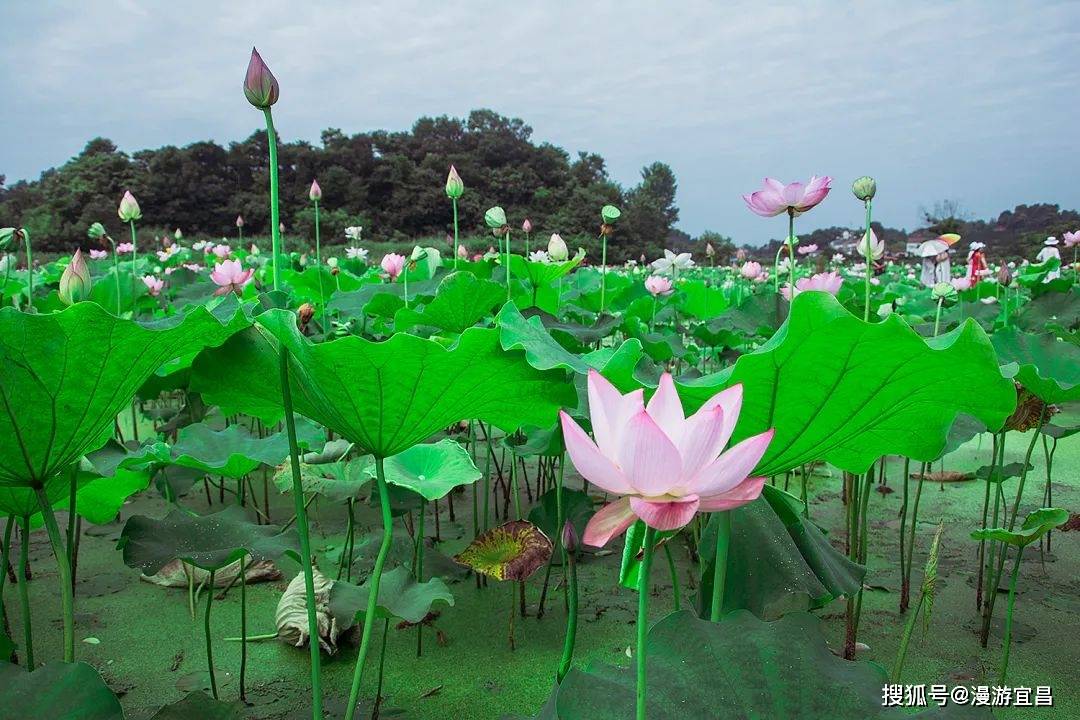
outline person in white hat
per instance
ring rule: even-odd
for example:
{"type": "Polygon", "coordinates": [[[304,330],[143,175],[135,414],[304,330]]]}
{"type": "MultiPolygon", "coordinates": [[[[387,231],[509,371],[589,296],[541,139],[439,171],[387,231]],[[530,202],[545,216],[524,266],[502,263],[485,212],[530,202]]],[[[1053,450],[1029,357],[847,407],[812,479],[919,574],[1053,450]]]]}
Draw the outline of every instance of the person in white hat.
{"type": "MultiPolygon", "coordinates": [[[[1051,259],[1057,259],[1060,266],[1060,254],[1057,247],[1058,243],[1058,239],[1053,236],[1049,236],[1044,242],[1044,247],[1041,249],[1036,257],[1036,262],[1043,263],[1051,259]]],[[[1047,273],[1043,281],[1045,284],[1060,277],[1060,269],[1055,269],[1047,273]]]]}
{"type": "Polygon", "coordinates": [[[983,251],[985,244],[977,241],[971,243],[969,247],[970,251],[968,257],[968,269],[967,276],[971,287],[976,286],[981,279],[989,274],[989,271],[983,251]]]}

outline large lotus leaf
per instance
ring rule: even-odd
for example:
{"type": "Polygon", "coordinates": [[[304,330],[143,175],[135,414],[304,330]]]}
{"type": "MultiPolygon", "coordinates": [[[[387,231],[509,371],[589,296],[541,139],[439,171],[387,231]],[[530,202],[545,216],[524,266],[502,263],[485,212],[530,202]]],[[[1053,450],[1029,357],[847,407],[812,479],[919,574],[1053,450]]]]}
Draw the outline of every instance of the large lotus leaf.
{"type": "Polygon", "coordinates": [[[299,560],[298,537],[294,529],[284,531],[276,525],[260,525],[250,522],[242,508],[232,505],[216,513],[200,516],[176,509],[160,520],[139,515],[128,518],[117,546],[123,550],[124,561],[128,566],[142,570],[144,574],[151,575],[172,560],[179,559],[209,571],[219,569],[239,559],[247,553],[257,560],[275,560],[286,554],[299,560]]]}
{"type": "MultiPolygon", "coordinates": [[[[289,456],[290,450],[287,433],[283,431],[261,438],[254,436],[244,425],[234,424],[218,432],[200,422],[180,429],[177,441],[171,446],[172,463],[178,465],[233,478],[241,478],[256,469],[262,464],[277,465],[289,456]]],[[[304,418],[299,418],[296,425],[298,447],[311,448],[320,446],[326,439],[322,431],[304,418]]]]}
{"type": "Polygon", "coordinates": [[[124,715],[119,701],[93,667],[83,662],[74,663],[50,662],[28,674],[23,667],[0,662],[0,713],[3,717],[21,720],[123,720],[124,715]]]}
{"type": "Polygon", "coordinates": [[[736,307],[730,308],[717,317],[709,320],[708,327],[713,332],[727,331],[740,334],[747,338],[756,336],[769,337],[781,323],[780,318],[780,305],[775,294],[755,294],[748,297],[736,307]]]}
{"type": "Polygon", "coordinates": [[[242,354],[233,354],[234,345],[225,345],[220,355],[206,361],[214,370],[203,377],[196,362],[197,377],[205,397],[215,403],[231,402],[235,407],[263,409],[280,402],[278,342],[289,349],[293,401],[296,411],[330,428],[371,454],[384,457],[394,456],[462,418],[478,418],[510,431],[523,425],[546,426],[554,423],[558,408],[575,402],[574,392],[559,373],[541,373],[529,366],[520,354],[501,350],[497,329],[470,328],[451,346],[401,333],[382,343],[351,336],[316,345],[299,335],[293,314],[272,309],[259,316],[261,339],[245,337],[242,354]]]}
{"type": "Polygon", "coordinates": [[[1031,288],[1043,284],[1049,274],[1055,270],[1059,270],[1061,266],[1061,259],[1052,257],[1041,263],[1033,264],[1022,267],[1015,277],[1016,282],[1026,287],[1031,288]]]}
{"type": "Polygon", "coordinates": [[[754,473],[769,476],[821,459],[850,472],[864,473],[877,458],[887,454],[899,454],[923,461],[935,460],[944,448],[948,431],[958,414],[967,413],[991,428],[999,428],[1015,407],[1016,392],[1010,382],[1001,377],[994,352],[984,332],[972,320],[945,336],[927,341],[915,334],[901,318],[891,316],[881,323],[866,323],[851,314],[827,293],[809,292],[796,296],[789,319],[769,342],[753,353],[742,354],[731,369],[685,382],[679,392],[689,413],[723,387],[741,383],[745,391],[742,409],[732,443],[774,427],[777,433],[754,473]]]}
{"type": "Polygon", "coordinates": [[[725,311],[730,306],[725,292],[720,288],[703,280],[695,279],[678,283],[680,307],[686,312],[699,319],[706,320],[716,317],[725,311]]]}
{"type": "Polygon", "coordinates": [[[1006,528],[981,528],[971,533],[972,539],[981,541],[985,540],[998,541],[1018,547],[1023,547],[1034,542],[1055,528],[1063,524],[1069,520],[1069,511],[1058,508],[1041,508],[1030,513],[1019,530],[1011,531],[1006,528]]]}
{"type": "MultiPolygon", "coordinates": [[[[790,613],[773,622],[765,622],[744,611],[733,612],[717,624],[702,620],[685,610],[664,617],[649,630],[647,664],[647,715],[650,720],[686,720],[690,718],[798,718],[802,720],[875,720],[908,718],[992,718],[989,708],[950,705],[910,715],[907,708],[882,707],[881,692],[888,679],[884,669],[872,662],[843,660],[830,651],[817,618],[805,612],[790,613]]],[[[544,720],[624,720],[635,716],[636,677],[634,668],[620,668],[594,662],[584,670],[572,669],[540,716],[544,720]]]]}
{"type": "MultiPolygon", "coordinates": [[[[818,527],[801,514],[802,504],[798,499],[779,489],[766,485],[759,499],[731,512],[731,537],[724,594],[723,613],[743,608],[766,620],[793,610],[818,609],[836,598],[858,591],[867,570],[836,550],[818,527]]],[[[697,606],[701,617],[710,617],[715,555],[716,523],[710,520],[699,544],[702,567],[697,606]]]]}
{"type": "MultiPolygon", "coordinates": [[[[368,454],[357,458],[315,464],[301,463],[301,476],[302,488],[305,493],[316,493],[333,502],[343,502],[350,498],[357,498],[360,491],[371,482],[373,474],[368,472],[372,470],[373,457],[368,454]]],[[[284,463],[274,475],[274,483],[282,493],[292,492],[292,478],[291,467],[284,463]]]]}
{"type": "Polygon", "coordinates": [[[395,330],[404,331],[419,325],[429,326],[452,333],[460,333],[492,314],[492,310],[505,298],[505,288],[489,280],[479,279],[470,273],[456,272],[446,276],[439,284],[434,299],[421,309],[403,308],[395,314],[395,330]]]}
{"type": "Polygon", "coordinates": [[[515,520],[491,529],[478,536],[460,553],[454,559],[459,563],[473,570],[498,580],[524,581],[551,558],[553,547],[551,540],[538,528],[530,522],[515,520]]]}
{"type": "MultiPolygon", "coordinates": [[[[21,486],[10,486],[0,485],[0,516],[13,515],[19,517],[33,517],[39,513],[40,507],[36,493],[32,488],[21,486]]],[[[46,479],[44,486],[45,492],[53,504],[64,501],[69,497],[70,485],[70,477],[68,473],[62,473],[46,479]]]]}
{"type": "Polygon", "coordinates": [[[551,335],[565,347],[575,346],[581,348],[587,345],[593,345],[608,337],[619,324],[619,319],[606,314],[598,317],[595,321],[586,325],[569,321],[562,321],[551,315],[535,308],[531,308],[522,315],[540,317],[542,325],[549,331],[551,335]]]}
{"type": "Polygon", "coordinates": [[[189,694],[182,699],[161,708],[152,716],[151,720],[237,720],[242,717],[243,703],[239,701],[227,702],[214,699],[201,691],[196,691],[189,694]]]}
{"type": "Polygon", "coordinates": [[[949,429],[945,447],[941,453],[941,457],[950,454],[980,434],[987,431],[986,426],[977,419],[965,414],[959,414],[949,429]]]}
{"type": "Polygon", "coordinates": [[[654,332],[649,330],[645,323],[635,317],[630,317],[622,324],[622,330],[628,337],[636,339],[640,342],[646,354],[655,361],[659,363],[665,363],[685,355],[686,349],[680,336],[674,333],[654,332]]]}
{"type": "Polygon", "coordinates": [[[204,308],[147,325],[117,318],[95,303],[81,302],[55,314],[26,314],[10,308],[0,309],[0,485],[34,486],[73,464],[81,455],[102,445],[112,430],[115,417],[129,402],[145,380],[166,361],[205,346],[218,345],[248,322],[230,298],[212,313],[204,308]]]}
{"type": "Polygon", "coordinates": [[[1059,327],[1068,330],[1074,330],[1080,327],[1080,288],[1072,288],[1064,292],[1056,292],[1041,294],[1025,305],[1015,318],[1016,324],[1027,331],[1041,332],[1059,327]]]}
{"type": "MultiPolygon", "coordinates": [[[[454,597],[444,581],[436,576],[425,582],[417,582],[406,567],[399,566],[388,572],[384,572],[381,577],[376,608],[376,616],[382,618],[396,617],[411,623],[419,623],[427,616],[437,601],[454,606],[454,597]]],[[[339,580],[334,583],[330,593],[330,612],[337,620],[339,627],[349,627],[362,620],[367,607],[370,593],[370,580],[359,586],[339,580]]]]}
{"type": "Polygon", "coordinates": [[[324,299],[329,299],[334,291],[349,292],[357,290],[364,284],[364,280],[349,272],[341,271],[335,276],[326,264],[320,266],[312,265],[306,268],[302,272],[290,269],[282,269],[281,274],[281,281],[291,289],[294,300],[297,304],[304,302],[318,303],[324,299]]]}
{"type": "MultiPolygon", "coordinates": [[[[84,473],[80,472],[80,482],[76,496],[76,512],[91,524],[102,525],[115,521],[120,508],[129,497],[147,488],[150,481],[149,473],[144,470],[129,470],[121,468],[112,476],[102,477],[86,472],[84,481],[82,477],[84,473]]],[[[65,509],[69,503],[66,497],[52,504],[58,509],[65,509]]]]}
{"type": "MultiPolygon", "coordinates": [[[[373,313],[372,304],[379,302],[379,296],[390,296],[399,301],[392,305],[394,310],[404,305],[405,285],[400,283],[374,283],[366,284],[356,290],[335,292],[327,306],[328,310],[337,312],[347,316],[360,317],[364,315],[381,314],[385,313],[373,313]]],[[[439,282],[439,278],[415,281],[410,278],[408,285],[408,295],[410,302],[434,296],[439,282]]]]}
{"type": "Polygon", "coordinates": [[[1010,327],[998,331],[990,336],[1002,366],[1001,371],[1007,377],[1013,378],[1044,402],[1056,404],[1080,399],[1080,347],[1064,342],[1049,334],[1029,334],[1010,327]]]}
{"type": "MultiPolygon", "coordinates": [[[[457,487],[474,483],[482,477],[482,473],[477,469],[468,451],[457,442],[446,437],[436,443],[416,445],[384,461],[386,482],[414,491],[429,501],[437,500],[445,496],[457,487]]],[[[374,476],[374,467],[368,467],[368,474],[374,476]]]]}
{"type": "Polygon", "coordinates": [[[528,280],[531,288],[536,289],[543,287],[568,274],[583,261],[585,254],[584,250],[579,250],[572,258],[561,262],[535,262],[516,255],[511,255],[510,262],[510,268],[513,275],[528,280]]]}

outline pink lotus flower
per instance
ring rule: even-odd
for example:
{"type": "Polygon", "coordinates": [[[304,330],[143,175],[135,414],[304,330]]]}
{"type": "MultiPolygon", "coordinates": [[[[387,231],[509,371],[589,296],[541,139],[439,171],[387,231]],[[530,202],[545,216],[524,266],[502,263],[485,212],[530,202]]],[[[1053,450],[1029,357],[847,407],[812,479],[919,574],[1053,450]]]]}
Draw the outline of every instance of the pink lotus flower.
{"type": "Polygon", "coordinates": [[[142,277],[143,282],[147,288],[151,296],[158,297],[164,286],[164,281],[152,275],[147,275],[142,277]]]}
{"type": "Polygon", "coordinates": [[[219,296],[232,292],[240,294],[245,286],[251,281],[255,269],[251,268],[244,270],[239,260],[225,260],[221,263],[216,263],[214,269],[210,274],[211,280],[220,287],[213,294],[219,296]]]}
{"type": "Polygon", "coordinates": [[[89,255],[92,260],[97,260],[105,258],[108,256],[108,251],[92,249],[89,251],[89,255]]]}
{"type": "Polygon", "coordinates": [[[664,276],[656,275],[650,275],[644,282],[645,287],[654,297],[662,295],[669,295],[673,290],[672,281],[664,276]]]}
{"type": "Polygon", "coordinates": [[[201,272],[203,268],[199,264],[195,263],[183,263],[182,267],[190,271],[197,273],[201,272]]]}
{"type": "Polygon", "coordinates": [[[459,245],[457,252],[457,256],[462,259],[468,259],[468,248],[464,245],[459,245]]]}
{"type": "Polygon", "coordinates": [[[160,262],[166,262],[179,251],[179,247],[175,243],[170,245],[163,250],[157,251],[156,254],[160,262]]]}
{"type": "Polygon", "coordinates": [[[823,200],[831,189],[831,178],[827,176],[819,177],[813,175],[808,183],[794,182],[786,185],[772,178],[766,178],[762,189],[742,197],[753,212],[764,217],[772,217],[789,211],[797,216],[811,209],[823,200]]]}
{"type": "Polygon", "coordinates": [[[1080,230],[1071,232],[1067,231],[1063,233],[1064,247],[1072,247],[1080,244],[1080,230]]]}
{"type": "Polygon", "coordinates": [[[388,276],[391,282],[395,281],[404,269],[406,260],[405,256],[395,253],[388,253],[382,259],[380,265],[382,269],[388,276]]]}
{"type": "Polygon", "coordinates": [[[212,249],[211,253],[220,259],[227,258],[231,252],[230,246],[225,244],[216,244],[212,249]]]}
{"type": "Polygon", "coordinates": [[[584,478],[604,490],[623,496],[600,510],[587,524],[583,542],[598,548],[626,530],[638,518],[657,530],[674,530],[687,525],[698,510],[707,512],[729,510],[748,503],[759,496],[766,478],[750,476],[775,434],[773,429],[744,440],[727,451],[721,452],[731,436],[742,408],[742,385],[729,388],[712,397],[693,416],[686,418],[671,375],[664,372],[656,392],[645,407],[642,389],[623,395],[596,371],[590,371],[588,378],[589,407],[595,443],[566,412],[559,412],[566,446],[575,467],[584,478]]]}
{"type": "Polygon", "coordinates": [[[751,261],[743,264],[740,269],[740,273],[744,279],[752,280],[760,276],[762,272],[762,268],[761,264],[755,261],[751,261]]]}
{"type": "Polygon", "coordinates": [[[129,242],[125,242],[117,245],[115,250],[119,253],[130,253],[134,251],[134,245],[129,242]]]}
{"type": "MultiPolygon", "coordinates": [[[[834,271],[816,274],[811,277],[798,278],[795,284],[795,295],[808,291],[823,291],[835,296],[840,290],[842,283],[842,277],[834,271]]],[[[780,291],[789,302],[792,298],[789,285],[785,285],[780,291]]]]}
{"type": "Polygon", "coordinates": [[[798,254],[803,255],[808,255],[817,252],[819,248],[816,244],[810,244],[805,246],[799,246],[797,249],[798,254]]]}
{"type": "Polygon", "coordinates": [[[950,281],[954,289],[959,292],[965,291],[971,288],[971,281],[966,277],[957,277],[959,278],[954,278],[950,281]]]}

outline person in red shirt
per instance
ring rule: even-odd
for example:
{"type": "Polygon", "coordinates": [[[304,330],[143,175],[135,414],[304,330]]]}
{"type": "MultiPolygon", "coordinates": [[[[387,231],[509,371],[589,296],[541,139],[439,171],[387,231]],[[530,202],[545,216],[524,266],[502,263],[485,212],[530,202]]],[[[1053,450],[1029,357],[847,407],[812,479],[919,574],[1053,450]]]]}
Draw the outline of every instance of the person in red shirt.
{"type": "Polygon", "coordinates": [[[970,246],[970,251],[968,259],[968,278],[972,288],[984,277],[989,274],[988,268],[983,250],[986,246],[980,242],[973,242],[970,246]]]}

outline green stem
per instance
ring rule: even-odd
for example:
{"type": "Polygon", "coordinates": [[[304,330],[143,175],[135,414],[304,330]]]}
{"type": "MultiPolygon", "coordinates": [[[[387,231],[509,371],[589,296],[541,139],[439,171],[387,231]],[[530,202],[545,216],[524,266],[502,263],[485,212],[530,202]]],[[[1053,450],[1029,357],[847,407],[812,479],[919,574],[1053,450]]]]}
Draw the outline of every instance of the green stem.
{"type": "MultiPolygon", "coordinates": [[[[0,544],[0,623],[5,616],[5,609],[2,601],[4,589],[8,574],[7,570],[10,562],[10,544],[16,520],[14,515],[8,515],[5,522],[5,529],[2,544],[0,544]]],[[[5,658],[0,658],[1,662],[5,658]]]]}
{"type": "Polygon", "coordinates": [[[646,666],[648,620],[649,580],[656,534],[656,530],[647,525],[643,542],[643,558],[639,569],[638,590],[638,612],[636,632],[636,720],[645,720],[646,716],[647,675],[646,666]]]}
{"type": "Polygon", "coordinates": [[[942,312],[942,306],[944,298],[943,297],[938,299],[936,309],[934,326],[933,337],[937,338],[939,331],[941,314],[942,312]]]}
{"type": "Polygon", "coordinates": [[[316,263],[318,274],[320,298],[320,312],[324,312],[326,303],[325,298],[324,286],[322,273],[321,254],[320,229],[319,202],[314,199],[315,243],[316,263]]]}
{"type": "Polygon", "coordinates": [[[132,286],[132,296],[133,302],[136,295],[137,281],[137,235],[134,219],[129,222],[131,238],[132,252],[131,284],[132,286]]]}
{"type": "Polygon", "coordinates": [[[57,565],[59,580],[61,587],[61,599],[64,627],[64,662],[74,662],[74,639],[73,594],[72,583],[67,553],[64,548],[51,503],[43,488],[35,488],[45,526],[50,540],[57,565]]]}
{"type": "Polygon", "coordinates": [[[454,243],[454,269],[458,269],[459,249],[459,230],[458,215],[457,198],[451,198],[452,203],[453,215],[454,243]]]}
{"type": "MultiPolygon", "coordinates": [[[[28,562],[29,542],[29,517],[23,517],[20,532],[20,554],[16,577],[17,586],[19,593],[27,668],[32,671],[35,667],[33,649],[31,613],[28,589],[28,583],[25,576],[28,562]]],[[[7,573],[6,564],[0,571],[7,573]]]]}
{"type": "Polygon", "coordinates": [[[925,594],[921,592],[915,608],[908,619],[903,632],[897,656],[892,671],[891,676],[894,683],[899,683],[909,643],[915,624],[917,618],[924,602],[925,594]]]}
{"type": "Polygon", "coordinates": [[[793,301],[795,290],[795,265],[794,236],[793,224],[794,222],[794,210],[788,209],[789,221],[789,225],[787,243],[788,249],[790,288],[793,301]]]}
{"type": "Polygon", "coordinates": [[[576,635],[578,608],[578,594],[576,564],[572,553],[566,553],[568,572],[568,590],[569,608],[563,652],[557,674],[557,683],[561,683],[570,669],[573,657],[576,635]]]}
{"type": "MultiPolygon", "coordinates": [[[[425,527],[425,516],[427,508],[427,500],[422,500],[418,516],[417,533],[415,548],[415,574],[416,582],[423,583],[424,544],[425,527]]],[[[423,622],[417,623],[417,658],[422,655],[423,622]]]]}
{"type": "Polygon", "coordinates": [[[383,567],[390,548],[393,530],[389,495],[386,483],[383,458],[377,456],[375,460],[377,482],[383,526],[382,540],[369,581],[368,603],[365,615],[359,652],[357,658],[350,690],[349,701],[346,710],[345,720],[352,720],[356,710],[364,664],[371,638],[373,624],[377,610],[378,595],[383,567]]]}
{"type": "Polygon", "coordinates": [[[865,200],[865,229],[864,240],[866,244],[866,267],[864,309],[864,322],[869,322],[870,310],[871,278],[873,263],[873,251],[870,240],[871,222],[871,199],[865,200]]]}
{"type": "Polygon", "coordinates": [[[28,285],[28,307],[33,308],[33,273],[32,254],[31,239],[29,231],[24,228],[20,228],[24,238],[24,244],[27,261],[28,285]]]}
{"type": "Polygon", "coordinates": [[[506,261],[505,268],[506,278],[507,300],[511,300],[511,281],[510,260],[511,250],[510,252],[511,239],[511,235],[508,228],[505,234],[505,253],[506,261]]]}
{"type": "MultiPolygon", "coordinates": [[[[289,376],[289,352],[282,346],[279,358],[279,369],[286,428],[289,442],[292,485],[296,523],[300,541],[301,561],[305,582],[305,596],[309,636],[309,648],[311,660],[312,708],[314,720],[322,720],[321,664],[319,638],[319,629],[316,611],[312,556],[307,515],[302,483],[299,455],[289,376]]],[[[265,112],[269,121],[269,108],[265,112]]],[[[277,274],[275,262],[275,280],[277,274]]]]}
{"type": "Polygon", "coordinates": [[[211,627],[210,621],[213,597],[215,593],[214,589],[215,577],[215,570],[209,571],[209,590],[207,593],[207,599],[204,617],[204,633],[209,676],[212,694],[215,700],[219,698],[217,688],[216,677],[213,659],[211,627]]]}
{"type": "Polygon", "coordinates": [[[246,555],[242,555],[240,559],[239,581],[240,585],[241,613],[241,657],[239,677],[239,681],[240,689],[239,694],[241,701],[246,702],[246,689],[245,685],[247,656],[247,623],[246,600],[246,555]]]}
{"type": "Polygon", "coordinates": [[[730,543],[731,521],[729,511],[720,511],[715,514],[717,523],[717,531],[714,560],[714,569],[712,583],[712,593],[710,611],[710,621],[715,623],[720,620],[724,598],[724,588],[726,581],[727,560],[730,543]]]}
{"type": "Polygon", "coordinates": [[[601,232],[602,252],[601,297],[600,304],[600,314],[604,312],[606,305],[606,295],[607,245],[607,235],[601,232]]]}
{"type": "Polygon", "coordinates": [[[1023,547],[1018,547],[1016,559],[1011,573],[1004,632],[1004,640],[1000,684],[1005,685],[1011,644],[1011,638],[1015,596],[1019,569],[1023,553],[1023,547]]]}
{"type": "Polygon", "coordinates": [[[679,579],[676,566],[673,555],[669,547],[669,543],[665,543],[663,547],[671,578],[673,590],[673,597],[674,609],[676,612],[681,610],[681,595],[679,579]]]}
{"type": "MultiPolygon", "coordinates": [[[[264,112],[269,153],[271,221],[273,290],[278,290],[280,281],[280,274],[278,257],[281,251],[278,176],[277,139],[270,107],[265,107],[264,112]]],[[[321,712],[321,697],[318,704],[321,712]]]]}
{"type": "Polygon", "coordinates": [[[105,236],[108,237],[112,248],[113,264],[116,296],[116,314],[119,318],[122,309],[121,298],[120,280],[119,273],[119,255],[116,250],[116,245],[109,236],[105,236]]]}

